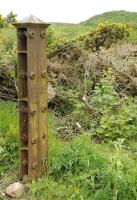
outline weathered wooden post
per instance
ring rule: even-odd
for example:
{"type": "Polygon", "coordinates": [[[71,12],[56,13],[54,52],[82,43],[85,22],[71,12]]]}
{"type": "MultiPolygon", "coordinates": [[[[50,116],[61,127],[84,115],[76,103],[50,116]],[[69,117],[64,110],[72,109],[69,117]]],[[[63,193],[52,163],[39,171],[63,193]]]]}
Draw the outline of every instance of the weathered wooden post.
{"type": "Polygon", "coordinates": [[[46,54],[46,43],[45,39],[46,35],[45,29],[49,26],[42,21],[31,15],[31,16],[19,22],[14,23],[17,29],[17,43],[18,65],[18,77],[19,99],[19,118],[20,152],[20,160],[19,175],[22,179],[26,174],[30,179],[33,178],[38,177],[45,173],[47,169],[48,143],[47,104],[47,77],[46,54]]]}

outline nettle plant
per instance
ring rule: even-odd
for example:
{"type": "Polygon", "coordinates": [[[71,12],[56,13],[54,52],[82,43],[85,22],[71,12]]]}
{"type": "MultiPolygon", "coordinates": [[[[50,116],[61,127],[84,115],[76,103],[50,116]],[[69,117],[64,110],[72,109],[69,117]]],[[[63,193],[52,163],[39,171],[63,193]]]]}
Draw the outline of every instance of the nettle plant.
{"type": "Polygon", "coordinates": [[[104,73],[104,77],[102,78],[101,82],[96,85],[94,93],[93,102],[94,100],[94,105],[97,109],[100,114],[100,119],[97,121],[99,122],[97,127],[96,130],[97,135],[101,137],[103,139],[107,139],[116,140],[119,138],[131,139],[136,137],[137,127],[137,98],[129,97],[125,97],[121,98],[116,91],[115,88],[116,85],[115,78],[112,73],[111,69],[108,70],[108,71],[104,73]]]}

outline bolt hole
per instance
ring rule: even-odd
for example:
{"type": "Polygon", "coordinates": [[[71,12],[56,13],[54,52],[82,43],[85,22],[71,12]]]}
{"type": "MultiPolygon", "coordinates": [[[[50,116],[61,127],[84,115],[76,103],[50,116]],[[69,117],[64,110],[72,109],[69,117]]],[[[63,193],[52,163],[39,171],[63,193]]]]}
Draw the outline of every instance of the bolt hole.
{"type": "Polygon", "coordinates": [[[44,133],[42,136],[43,140],[44,139],[46,138],[46,134],[44,133]]]}

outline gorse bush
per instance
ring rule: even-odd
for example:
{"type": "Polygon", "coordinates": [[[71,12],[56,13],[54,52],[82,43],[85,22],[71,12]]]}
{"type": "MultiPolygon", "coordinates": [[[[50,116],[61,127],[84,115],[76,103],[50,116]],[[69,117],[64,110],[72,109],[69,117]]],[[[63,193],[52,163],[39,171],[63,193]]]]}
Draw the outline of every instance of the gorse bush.
{"type": "Polygon", "coordinates": [[[92,30],[88,33],[84,35],[79,37],[79,41],[82,41],[85,49],[90,49],[95,51],[99,51],[100,49],[100,47],[104,47],[108,48],[112,45],[110,44],[116,43],[122,40],[125,40],[130,34],[130,30],[128,26],[124,24],[120,23],[115,23],[111,24],[107,23],[100,23],[102,24],[98,24],[98,26],[94,29],[90,29],[92,30]]]}

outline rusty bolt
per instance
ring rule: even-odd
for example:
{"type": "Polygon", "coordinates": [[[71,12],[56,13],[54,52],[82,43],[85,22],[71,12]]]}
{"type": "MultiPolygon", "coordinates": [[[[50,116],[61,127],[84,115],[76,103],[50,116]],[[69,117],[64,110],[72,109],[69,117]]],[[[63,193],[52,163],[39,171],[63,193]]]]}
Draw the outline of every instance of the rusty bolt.
{"type": "Polygon", "coordinates": [[[33,170],[34,169],[37,167],[37,163],[35,161],[32,166],[33,170]]]}
{"type": "Polygon", "coordinates": [[[47,108],[46,106],[44,107],[42,107],[41,110],[43,113],[46,112],[47,108]]]}
{"type": "Polygon", "coordinates": [[[27,113],[27,108],[26,108],[22,106],[20,109],[20,112],[25,113],[27,113]]]}
{"type": "Polygon", "coordinates": [[[42,77],[45,78],[47,74],[45,70],[43,70],[41,74],[42,77]]]}
{"type": "Polygon", "coordinates": [[[26,134],[23,134],[21,137],[22,141],[27,142],[28,140],[28,138],[26,134]]]}
{"type": "Polygon", "coordinates": [[[22,161],[23,166],[27,166],[28,165],[28,161],[27,160],[23,160],[23,163],[22,161]]]}
{"type": "Polygon", "coordinates": [[[27,73],[25,72],[21,72],[20,74],[20,78],[25,79],[27,77],[27,73]]]}
{"type": "Polygon", "coordinates": [[[27,32],[25,31],[18,31],[18,35],[20,39],[25,39],[27,36],[27,32]]]}
{"type": "Polygon", "coordinates": [[[29,33],[29,37],[32,38],[36,37],[35,36],[35,32],[31,31],[29,33]]]}
{"type": "Polygon", "coordinates": [[[29,79],[34,79],[35,77],[35,73],[33,72],[31,72],[29,76],[31,78],[29,79]]]}
{"type": "Polygon", "coordinates": [[[37,140],[38,139],[34,138],[32,140],[32,144],[36,144],[37,140]]]}
{"type": "Polygon", "coordinates": [[[41,31],[41,34],[40,34],[43,39],[46,35],[45,31],[41,31]]]}

